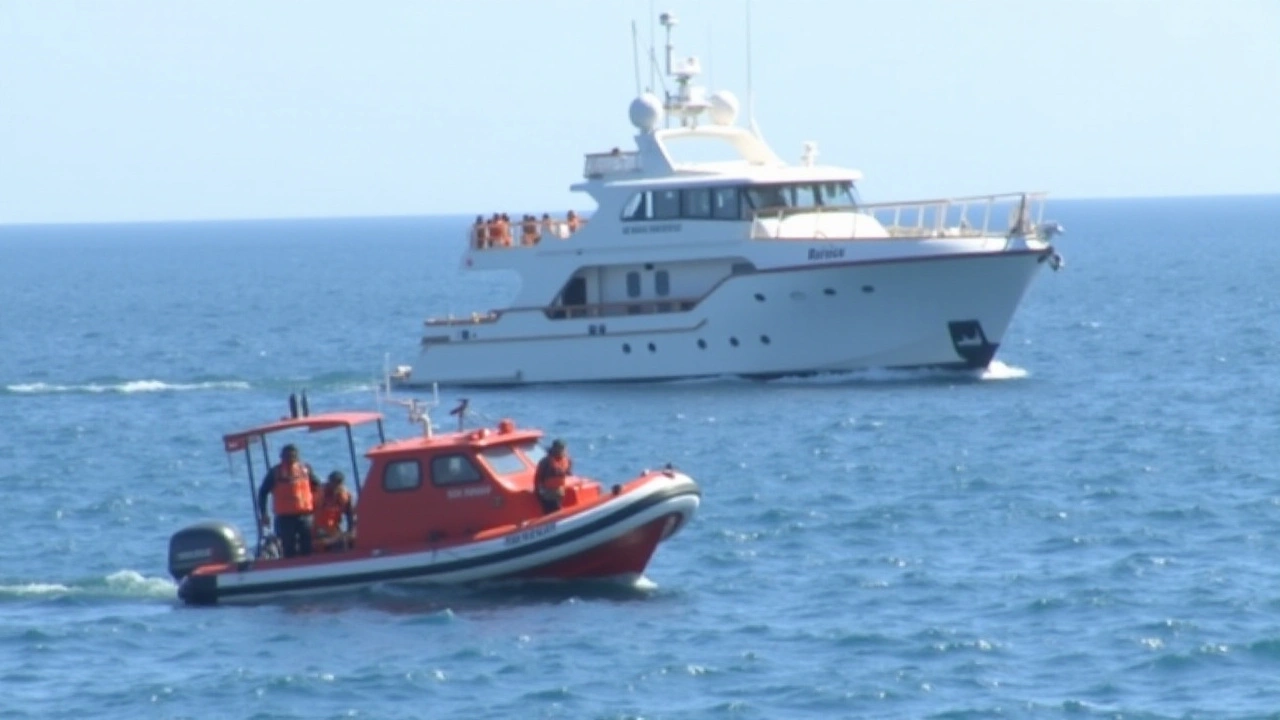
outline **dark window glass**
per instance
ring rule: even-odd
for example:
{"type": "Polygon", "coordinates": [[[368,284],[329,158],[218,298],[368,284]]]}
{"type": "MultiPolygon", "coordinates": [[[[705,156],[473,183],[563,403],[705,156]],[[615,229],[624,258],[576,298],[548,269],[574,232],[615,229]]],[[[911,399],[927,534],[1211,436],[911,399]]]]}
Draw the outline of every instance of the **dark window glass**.
{"type": "Polygon", "coordinates": [[[657,219],[674,219],[680,217],[680,190],[670,189],[672,190],[660,190],[652,192],[653,204],[652,218],[657,219]]]}
{"type": "Polygon", "coordinates": [[[734,220],[740,219],[741,215],[739,199],[739,192],[737,188],[715,188],[712,192],[712,213],[714,218],[734,220]]]}
{"type": "Polygon", "coordinates": [[[689,218],[711,218],[711,190],[707,188],[691,188],[683,190],[683,216],[689,218]]]}
{"type": "Polygon", "coordinates": [[[640,192],[632,196],[624,208],[622,216],[624,220],[646,220],[650,219],[650,213],[649,192],[640,192]]]}
{"type": "Polygon", "coordinates": [[[668,271],[660,270],[655,273],[654,279],[655,281],[655,291],[658,296],[665,297],[670,294],[670,284],[668,271]]]}
{"type": "Polygon", "coordinates": [[[445,486],[475,482],[481,480],[482,476],[469,457],[460,454],[437,456],[431,460],[431,475],[433,484],[439,486],[445,486]]]}
{"type": "Polygon", "coordinates": [[[629,298],[635,298],[640,296],[641,292],[641,282],[639,272],[635,271],[627,272],[626,278],[627,290],[627,294],[629,298]]]}
{"type": "Polygon", "coordinates": [[[385,467],[383,475],[383,488],[390,492],[414,490],[421,485],[420,467],[416,460],[391,462],[385,467]]]}
{"type": "Polygon", "coordinates": [[[497,446],[482,450],[480,454],[487,465],[493,470],[494,474],[501,476],[519,472],[527,468],[518,454],[511,447],[497,446]]]}

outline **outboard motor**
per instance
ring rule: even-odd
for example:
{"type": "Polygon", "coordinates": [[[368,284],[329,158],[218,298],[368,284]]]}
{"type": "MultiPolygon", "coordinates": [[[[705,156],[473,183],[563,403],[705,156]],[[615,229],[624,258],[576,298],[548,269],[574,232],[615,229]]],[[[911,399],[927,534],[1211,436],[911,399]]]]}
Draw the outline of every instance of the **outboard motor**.
{"type": "Polygon", "coordinates": [[[238,563],[247,560],[245,545],[242,535],[236,527],[220,521],[207,521],[183,528],[171,537],[169,549],[169,571],[177,582],[202,565],[221,563],[238,563]]]}

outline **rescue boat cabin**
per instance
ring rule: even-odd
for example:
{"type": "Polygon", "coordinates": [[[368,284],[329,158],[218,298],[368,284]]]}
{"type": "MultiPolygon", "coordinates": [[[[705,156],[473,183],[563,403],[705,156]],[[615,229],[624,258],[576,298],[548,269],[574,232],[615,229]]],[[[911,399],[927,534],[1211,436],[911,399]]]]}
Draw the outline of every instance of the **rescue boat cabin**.
{"type": "MultiPolygon", "coordinates": [[[[398,548],[418,550],[427,545],[474,541],[506,532],[544,516],[534,489],[534,476],[538,462],[546,453],[539,444],[542,431],[517,428],[512,420],[501,420],[496,427],[482,427],[437,434],[428,429],[421,436],[387,442],[380,413],[333,413],[294,418],[223,436],[227,453],[244,452],[256,517],[260,515],[255,492],[263,474],[255,474],[253,446],[260,446],[264,474],[274,458],[267,446],[267,436],[287,430],[323,431],[345,429],[355,483],[354,501],[358,532],[352,552],[359,554],[390,552],[398,548]],[[369,468],[362,478],[355,450],[353,427],[372,423],[376,423],[379,442],[365,454],[369,468]]],[[[598,482],[570,476],[566,483],[562,509],[553,515],[575,510],[602,499],[598,482]]],[[[259,527],[259,549],[263,540],[259,527]]]]}

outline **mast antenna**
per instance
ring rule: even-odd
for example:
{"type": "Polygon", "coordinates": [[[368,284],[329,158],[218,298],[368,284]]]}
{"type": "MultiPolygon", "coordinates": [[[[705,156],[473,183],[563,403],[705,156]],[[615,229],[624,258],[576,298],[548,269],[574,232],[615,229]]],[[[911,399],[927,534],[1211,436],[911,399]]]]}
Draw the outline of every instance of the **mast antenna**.
{"type": "Polygon", "coordinates": [[[751,41],[752,37],[751,26],[751,0],[746,0],[745,4],[746,26],[746,63],[748,108],[749,128],[752,134],[759,138],[761,134],[757,125],[754,111],[755,107],[753,86],[751,41]]]}
{"type": "Polygon", "coordinates": [[[635,20],[633,19],[631,25],[633,49],[633,62],[635,77],[636,91],[637,97],[642,93],[641,74],[639,61],[638,38],[638,32],[635,20]]]}

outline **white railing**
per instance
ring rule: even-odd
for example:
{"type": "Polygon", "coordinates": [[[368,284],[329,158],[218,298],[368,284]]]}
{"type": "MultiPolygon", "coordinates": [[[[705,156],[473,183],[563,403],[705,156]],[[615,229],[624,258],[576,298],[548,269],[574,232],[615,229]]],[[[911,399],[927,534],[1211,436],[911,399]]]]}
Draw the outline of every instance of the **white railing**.
{"type": "Polygon", "coordinates": [[[753,212],[752,239],[818,239],[829,240],[885,238],[971,237],[1032,234],[1042,223],[1047,192],[1026,192],[902,202],[863,204],[853,207],[766,208],[753,212]],[[860,222],[855,216],[848,225],[823,222],[822,217],[839,213],[845,216],[858,215],[873,218],[876,222],[860,222]],[[803,215],[814,222],[790,223],[786,220],[803,215]]]}
{"type": "Polygon", "coordinates": [[[630,172],[636,172],[640,170],[640,161],[638,152],[623,152],[615,150],[607,153],[589,153],[585,155],[584,177],[589,179],[598,178],[608,175],[630,172]]]}
{"type": "Polygon", "coordinates": [[[489,250],[508,249],[534,246],[545,240],[566,240],[587,223],[587,219],[579,216],[573,219],[548,218],[535,220],[530,224],[523,220],[511,220],[503,227],[487,220],[479,227],[473,224],[468,230],[468,243],[471,248],[477,250],[489,250]]]}

